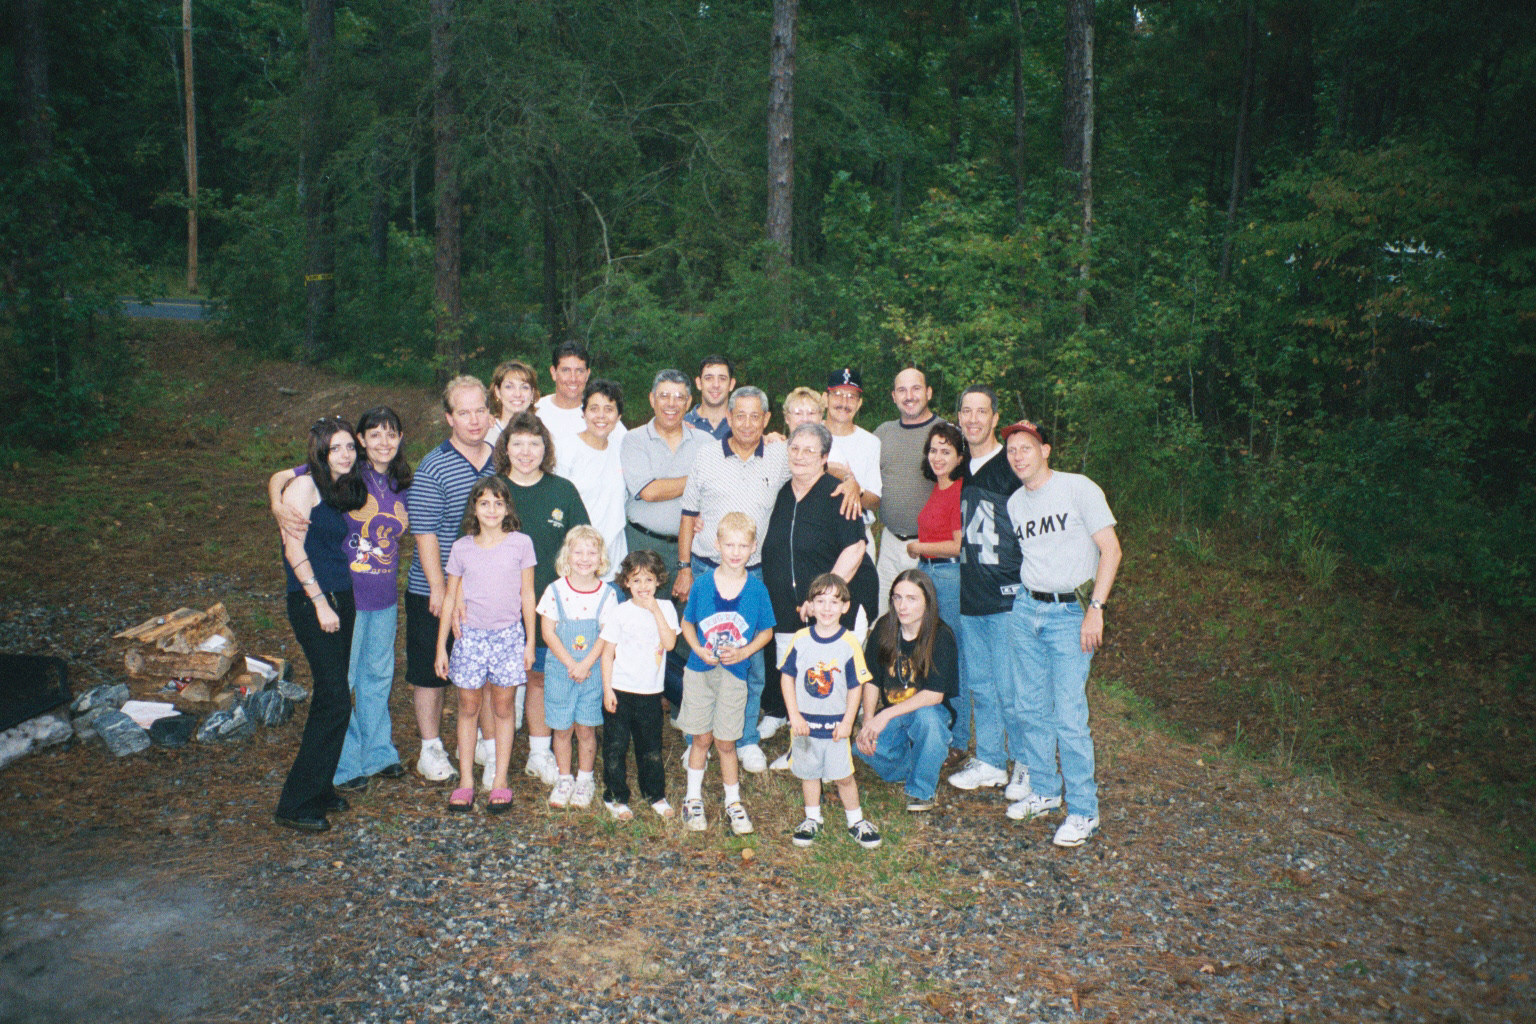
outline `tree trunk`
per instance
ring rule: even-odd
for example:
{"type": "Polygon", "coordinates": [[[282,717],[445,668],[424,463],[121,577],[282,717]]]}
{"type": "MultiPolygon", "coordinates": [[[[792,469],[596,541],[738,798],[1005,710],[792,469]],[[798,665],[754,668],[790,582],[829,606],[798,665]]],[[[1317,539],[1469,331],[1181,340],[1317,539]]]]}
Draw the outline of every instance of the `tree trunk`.
{"type": "Polygon", "coordinates": [[[183,57],[186,142],[186,167],[189,203],[187,213],[188,242],[187,247],[187,289],[190,294],[198,294],[198,216],[197,212],[198,190],[197,148],[194,91],[192,19],[192,0],[183,0],[182,10],[183,30],[183,57]]]}
{"type": "Polygon", "coordinates": [[[434,175],[436,206],[436,241],[434,263],[435,291],[435,331],[439,375],[444,381],[459,372],[463,363],[461,281],[461,201],[457,162],[458,122],[455,67],[453,57],[453,30],[454,0],[430,0],[433,89],[434,175]]]}
{"type": "Polygon", "coordinates": [[[1014,116],[1013,120],[1015,205],[1016,221],[1023,225],[1026,216],[1025,189],[1026,129],[1027,102],[1024,88],[1022,54],[1024,45],[1022,19],[1019,0],[1010,0],[1013,33],[1012,64],[1014,116]]]}
{"type": "Polygon", "coordinates": [[[1256,24],[1257,20],[1254,5],[1250,1],[1245,12],[1244,33],[1244,52],[1240,100],[1237,116],[1226,230],[1220,262],[1219,277],[1224,283],[1229,277],[1231,255],[1238,207],[1246,190],[1247,170],[1247,149],[1251,100],[1255,78],[1256,24]]]}
{"type": "Polygon", "coordinates": [[[1092,168],[1094,129],[1093,61],[1094,0],[1068,0],[1066,42],[1066,84],[1064,105],[1067,115],[1064,125],[1064,165],[1078,176],[1078,199],[1082,207],[1078,302],[1079,320],[1086,322],[1088,310],[1088,285],[1091,269],[1091,248],[1093,228],[1093,197],[1092,168]]]}
{"type": "Polygon", "coordinates": [[[302,197],[306,244],[305,273],[306,312],[303,355],[310,362],[316,362],[329,352],[333,338],[335,303],[334,197],[329,178],[329,161],[334,145],[331,55],[334,33],[334,0],[307,0],[308,60],[306,70],[303,118],[301,127],[302,197]]]}
{"type": "Polygon", "coordinates": [[[35,166],[46,161],[52,152],[51,113],[49,107],[48,58],[43,21],[44,3],[40,0],[13,0],[12,12],[15,43],[14,57],[21,131],[29,162],[35,166]]]}
{"type": "Polygon", "coordinates": [[[794,169],[794,110],[795,35],[799,0],[774,0],[771,44],[770,87],[768,118],[768,168],[766,232],[769,241],[775,244],[785,263],[791,261],[794,169]]]}
{"type": "Polygon", "coordinates": [[[370,161],[371,185],[369,226],[370,254],[381,285],[382,276],[388,265],[388,238],[389,214],[387,141],[381,131],[376,139],[370,161]]]}
{"type": "Polygon", "coordinates": [[[557,168],[550,161],[542,177],[544,182],[539,190],[540,214],[543,242],[543,302],[551,347],[559,343],[563,334],[558,269],[559,254],[558,239],[558,222],[555,209],[557,168]]]}

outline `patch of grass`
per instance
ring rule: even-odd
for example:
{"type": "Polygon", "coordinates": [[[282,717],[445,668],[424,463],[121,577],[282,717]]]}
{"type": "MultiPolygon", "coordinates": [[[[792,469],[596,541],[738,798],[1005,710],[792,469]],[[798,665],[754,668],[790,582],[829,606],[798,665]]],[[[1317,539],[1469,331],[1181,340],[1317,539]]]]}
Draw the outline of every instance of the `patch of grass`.
{"type": "Polygon", "coordinates": [[[1196,564],[1207,565],[1215,562],[1218,556],[1212,532],[1196,526],[1176,534],[1173,539],[1173,548],[1186,559],[1196,564]]]}

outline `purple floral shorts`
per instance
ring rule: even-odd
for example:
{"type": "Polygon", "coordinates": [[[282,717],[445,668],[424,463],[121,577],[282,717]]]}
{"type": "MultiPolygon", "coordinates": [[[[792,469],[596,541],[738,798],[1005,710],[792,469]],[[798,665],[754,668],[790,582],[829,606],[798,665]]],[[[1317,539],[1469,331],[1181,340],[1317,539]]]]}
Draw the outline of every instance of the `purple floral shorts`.
{"type": "Polygon", "coordinates": [[[464,689],[479,690],[488,682],[508,689],[526,684],[524,628],[520,621],[501,629],[489,630],[465,627],[450,653],[449,676],[455,686],[464,689]]]}

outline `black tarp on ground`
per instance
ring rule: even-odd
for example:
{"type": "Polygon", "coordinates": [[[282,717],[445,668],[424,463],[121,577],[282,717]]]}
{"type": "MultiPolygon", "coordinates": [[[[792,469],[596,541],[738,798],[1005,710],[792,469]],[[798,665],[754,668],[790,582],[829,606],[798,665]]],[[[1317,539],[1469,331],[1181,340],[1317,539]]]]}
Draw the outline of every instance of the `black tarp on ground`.
{"type": "Polygon", "coordinates": [[[71,696],[68,680],[67,664],[60,658],[47,656],[0,654],[0,731],[6,730],[68,702],[71,696]]]}

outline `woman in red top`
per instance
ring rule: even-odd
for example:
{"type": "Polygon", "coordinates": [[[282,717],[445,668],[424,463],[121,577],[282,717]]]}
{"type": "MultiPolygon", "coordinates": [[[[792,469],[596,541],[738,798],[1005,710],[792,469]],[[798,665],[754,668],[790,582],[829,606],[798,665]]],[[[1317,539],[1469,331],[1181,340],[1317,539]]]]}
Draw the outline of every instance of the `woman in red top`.
{"type": "MultiPolygon", "coordinates": [[[[959,559],[962,533],[961,497],[962,483],[969,475],[970,449],[960,430],[949,422],[937,421],[929,431],[924,447],[923,475],[936,484],[918,518],[918,538],[907,543],[907,554],[919,558],[919,568],[930,577],[934,587],[939,618],[958,634],[960,626],[960,597],[961,579],[959,559]]],[[[955,712],[949,759],[944,763],[947,771],[964,762],[971,738],[972,712],[962,655],[959,678],[963,681],[952,706],[955,712]]]]}
{"type": "Polygon", "coordinates": [[[959,428],[940,420],[930,430],[924,446],[925,455],[922,470],[924,477],[935,481],[935,486],[918,518],[918,538],[907,543],[907,555],[919,558],[920,568],[928,574],[935,585],[939,617],[958,631],[960,608],[960,589],[959,556],[961,548],[961,484],[969,472],[969,448],[959,428]]]}

